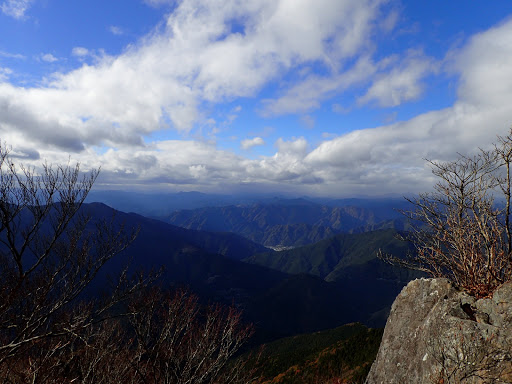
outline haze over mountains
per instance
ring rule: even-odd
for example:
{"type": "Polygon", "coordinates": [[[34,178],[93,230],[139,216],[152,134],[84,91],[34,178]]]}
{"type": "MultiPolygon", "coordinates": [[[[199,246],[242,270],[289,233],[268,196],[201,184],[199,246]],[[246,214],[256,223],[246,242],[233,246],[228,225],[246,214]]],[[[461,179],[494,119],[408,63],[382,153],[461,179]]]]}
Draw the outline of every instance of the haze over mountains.
{"type": "Polygon", "coordinates": [[[310,244],[343,232],[352,233],[387,228],[403,229],[405,224],[398,209],[406,209],[407,204],[403,198],[377,199],[365,199],[359,198],[345,199],[295,198],[248,196],[214,195],[195,192],[183,192],[171,194],[149,194],[112,191],[92,191],[87,201],[99,201],[121,211],[138,213],[142,215],[159,219],[184,228],[220,232],[233,232],[266,246],[275,247],[286,247],[310,244]]]}
{"type": "MultiPolygon", "coordinates": [[[[162,285],[187,285],[205,300],[232,303],[243,309],[247,319],[257,326],[257,339],[266,340],[284,336],[330,328],[356,321],[375,326],[383,326],[391,302],[403,286],[414,275],[386,264],[375,257],[379,248],[401,256],[410,250],[407,244],[395,239],[396,231],[404,227],[403,221],[393,208],[406,206],[401,200],[368,200],[358,199],[329,201],[330,205],[305,199],[264,198],[259,200],[193,193],[157,196],[110,192],[90,194],[89,201],[101,197],[108,203],[128,211],[138,211],[161,219],[149,218],[135,213],[115,212],[115,220],[129,228],[139,228],[139,235],[125,253],[124,258],[112,261],[107,270],[112,272],[120,269],[126,260],[131,260],[131,268],[157,269],[163,266],[162,285]],[[179,203],[192,209],[172,211],[179,203]],[[270,247],[287,249],[275,252],[270,247]]],[[[101,202],[83,205],[95,220],[111,217],[114,210],[101,202]]]]}

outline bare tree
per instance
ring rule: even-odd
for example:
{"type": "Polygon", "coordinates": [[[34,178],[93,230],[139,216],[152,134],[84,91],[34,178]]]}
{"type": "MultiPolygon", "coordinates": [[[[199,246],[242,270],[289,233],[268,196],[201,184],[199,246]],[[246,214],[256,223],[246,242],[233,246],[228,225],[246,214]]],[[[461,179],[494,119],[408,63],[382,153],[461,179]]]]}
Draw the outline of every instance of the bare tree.
{"type": "Polygon", "coordinates": [[[241,312],[233,307],[226,308],[219,305],[212,305],[206,308],[199,305],[197,297],[183,290],[178,290],[172,295],[163,295],[158,291],[154,290],[151,295],[145,295],[137,302],[132,303],[133,315],[128,318],[135,332],[133,365],[137,375],[143,383],[166,384],[240,383],[249,382],[251,378],[241,375],[240,365],[245,363],[240,361],[237,365],[228,365],[229,361],[252,334],[252,327],[242,323],[241,312]]]}
{"type": "Polygon", "coordinates": [[[0,367],[5,366],[13,356],[22,356],[26,350],[38,343],[43,344],[43,339],[52,338],[57,341],[53,353],[59,350],[61,341],[59,336],[76,334],[100,319],[113,304],[135,288],[137,284],[128,289],[114,289],[111,296],[100,305],[89,305],[78,308],[79,297],[90,284],[104,264],[127,247],[133,237],[126,234],[122,227],[116,227],[112,222],[92,223],[89,217],[81,211],[82,205],[98,174],[98,169],[85,174],[80,173],[80,164],[55,167],[44,163],[40,170],[15,164],[9,155],[9,150],[4,143],[0,144],[0,367]]]}
{"type": "Polygon", "coordinates": [[[82,329],[77,333],[39,340],[23,351],[9,360],[9,364],[5,364],[0,371],[0,381],[4,383],[54,383],[58,382],[88,384],[115,384],[120,383],[133,384],[139,382],[132,380],[135,376],[129,363],[131,355],[129,350],[126,346],[126,332],[119,319],[109,318],[104,321],[92,325],[82,329]]]}
{"type": "Polygon", "coordinates": [[[98,169],[82,174],[79,165],[55,166],[45,164],[38,170],[13,163],[6,145],[0,142],[0,382],[5,384],[32,383],[130,384],[155,383],[245,383],[250,381],[241,364],[227,364],[252,333],[252,327],[242,324],[241,313],[233,307],[211,306],[206,309],[199,305],[197,297],[183,291],[170,295],[164,295],[155,289],[147,291],[149,281],[141,276],[129,279],[126,268],[104,297],[92,300],[85,293],[105,263],[125,249],[135,237],[136,232],[126,231],[114,217],[97,223],[83,211],[82,205],[98,174],[98,169]]]}
{"type": "Polygon", "coordinates": [[[512,278],[512,241],[510,225],[511,200],[512,129],[507,137],[500,137],[493,150],[483,151],[472,157],[460,155],[456,161],[444,163],[429,161],[433,173],[438,179],[433,192],[420,194],[417,198],[407,200],[413,205],[413,209],[403,212],[415,225],[414,231],[406,238],[416,246],[416,253],[405,260],[398,259],[388,255],[380,255],[384,259],[396,264],[423,271],[434,277],[447,277],[457,285],[477,297],[489,296],[499,285],[512,278]]]}

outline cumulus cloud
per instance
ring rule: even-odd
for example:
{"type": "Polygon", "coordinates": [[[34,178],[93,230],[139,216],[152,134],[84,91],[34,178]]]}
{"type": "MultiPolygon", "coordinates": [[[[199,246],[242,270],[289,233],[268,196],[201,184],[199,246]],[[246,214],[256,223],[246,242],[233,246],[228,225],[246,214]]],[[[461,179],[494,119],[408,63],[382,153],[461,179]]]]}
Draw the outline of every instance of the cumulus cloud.
{"type": "Polygon", "coordinates": [[[89,50],[87,48],[83,47],[74,47],[72,50],[72,55],[78,57],[83,57],[88,55],[89,54],[89,50]]]}
{"type": "Polygon", "coordinates": [[[301,138],[290,140],[292,141],[286,141],[281,138],[277,140],[276,145],[278,149],[277,156],[290,156],[296,158],[302,158],[306,155],[307,151],[307,140],[303,137],[299,137],[301,138]]]}
{"type": "Polygon", "coordinates": [[[376,128],[355,131],[323,143],[308,154],[304,161],[315,169],[321,169],[327,184],[342,184],[346,191],[373,193],[372,189],[376,184],[380,193],[395,192],[407,193],[428,190],[432,185],[432,177],[423,159],[427,158],[437,161],[450,161],[459,153],[472,153],[481,148],[489,148],[491,143],[496,141],[496,136],[507,134],[511,119],[508,100],[512,97],[512,72],[507,64],[512,58],[512,20],[499,26],[474,36],[464,48],[454,54],[455,69],[460,73],[459,98],[452,107],[422,114],[410,120],[376,128]]]}
{"type": "Polygon", "coordinates": [[[305,113],[320,107],[321,102],[337,93],[340,93],[355,85],[360,84],[365,81],[376,72],[375,65],[367,55],[358,60],[356,64],[350,69],[342,73],[330,76],[322,76],[315,74],[311,74],[295,85],[286,90],[279,98],[263,100],[263,106],[261,110],[261,114],[266,117],[283,115],[293,113],[305,113]]]}
{"type": "Polygon", "coordinates": [[[103,155],[93,154],[98,164],[104,164],[108,166],[102,168],[102,179],[109,183],[126,185],[126,183],[189,186],[196,185],[203,188],[214,186],[227,180],[236,183],[238,176],[243,174],[243,164],[244,159],[226,151],[217,150],[213,145],[204,142],[173,140],[159,142],[149,147],[125,148],[118,150],[109,150],[103,155]]]}
{"type": "Polygon", "coordinates": [[[53,55],[51,53],[41,54],[41,60],[45,61],[46,62],[52,63],[58,61],[58,58],[57,58],[53,55]]]}
{"type": "MultiPolygon", "coordinates": [[[[387,107],[396,106],[408,101],[415,100],[421,95],[423,88],[421,81],[428,75],[438,71],[439,63],[419,52],[412,51],[406,53],[403,58],[400,54],[385,58],[377,62],[373,61],[371,57],[366,55],[359,58],[355,64],[349,70],[328,76],[320,76],[316,74],[309,75],[297,84],[286,90],[280,98],[263,100],[263,106],[261,110],[262,116],[273,116],[294,113],[303,113],[319,108],[321,102],[356,86],[363,86],[375,78],[365,95],[358,99],[358,104],[365,104],[375,100],[380,106],[387,107]]],[[[333,108],[343,111],[347,109],[335,104],[333,108]]]]}
{"type": "MultiPolygon", "coordinates": [[[[422,92],[422,82],[438,64],[419,52],[408,52],[376,61],[366,45],[378,13],[379,1],[243,1],[205,2],[197,0],[183,0],[168,17],[165,27],[128,48],[118,57],[103,56],[95,65],[85,65],[68,73],[55,74],[43,88],[19,88],[4,81],[0,83],[0,136],[18,150],[19,156],[29,162],[39,156],[53,162],[67,162],[69,152],[86,167],[102,167],[101,184],[181,186],[193,189],[208,189],[246,185],[293,187],[293,192],[351,194],[407,193],[429,188],[432,181],[422,159],[450,160],[457,151],[464,153],[495,140],[495,134],[504,134],[510,123],[509,101],[512,97],[512,20],[476,35],[460,50],[451,54],[453,70],[459,76],[458,99],[452,107],[423,114],[409,120],[329,138],[315,147],[304,138],[276,140],[274,155],[250,159],[217,148],[215,143],[190,140],[145,142],[144,137],[162,129],[174,129],[184,133],[190,132],[198,121],[209,119],[202,106],[255,96],[266,84],[293,70],[300,80],[296,85],[283,84],[277,97],[267,99],[261,106],[262,114],[271,116],[289,113],[306,114],[334,95],[355,86],[363,89],[359,102],[390,106],[417,98],[422,92]],[[296,74],[313,62],[333,69],[320,75],[306,71],[296,74]]],[[[256,133],[246,144],[257,144],[262,135],[256,133]]],[[[87,55],[89,51],[76,49],[73,54],[87,55]]]]}
{"type": "Polygon", "coordinates": [[[18,19],[22,19],[25,15],[25,13],[34,1],[35,0],[5,0],[0,6],[3,13],[14,18],[18,19]]]}
{"type": "Polygon", "coordinates": [[[255,160],[238,162],[237,177],[248,183],[281,183],[285,185],[294,185],[294,190],[300,190],[308,193],[377,195],[385,193],[408,193],[429,190],[433,184],[433,178],[423,159],[427,158],[438,161],[451,161],[457,152],[470,153],[480,147],[489,148],[491,143],[496,141],[496,135],[506,134],[510,123],[510,110],[508,102],[512,96],[512,82],[507,63],[512,59],[512,40],[507,37],[512,35],[512,20],[497,27],[473,37],[464,48],[457,52],[455,62],[460,75],[459,98],[452,107],[426,113],[409,120],[371,129],[358,130],[326,141],[311,150],[305,138],[288,141],[280,139],[276,142],[277,151],[275,155],[255,160]],[[494,67],[497,72],[487,70],[494,67]]]}
{"type": "MultiPolygon", "coordinates": [[[[165,27],[133,44],[117,57],[101,56],[95,65],[85,65],[71,72],[54,74],[45,88],[18,88],[7,85],[0,89],[0,104],[13,104],[11,110],[23,111],[30,110],[34,128],[23,125],[12,127],[27,135],[39,126],[54,125],[55,138],[71,133],[82,145],[70,145],[68,140],[61,141],[55,140],[54,145],[64,144],[66,150],[100,144],[109,146],[130,145],[143,142],[143,136],[158,130],[169,128],[188,133],[202,119],[208,119],[201,111],[203,103],[219,103],[239,97],[252,97],[265,85],[288,71],[299,68],[306,63],[319,62],[327,66],[353,57],[364,48],[372,30],[372,23],[379,13],[379,5],[385,0],[371,0],[357,1],[306,0],[299,2],[281,0],[206,2],[198,0],[187,0],[179,3],[167,18],[165,27]]],[[[339,74],[337,84],[341,87],[364,75],[359,64],[347,74],[339,74]]],[[[332,79],[326,78],[319,81],[321,90],[316,93],[324,94],[332,88],[332,79]]],[[[86,47],[76,47],[71,52],[80,59],[92,53],[86,47]]],[[[297,110],[283,99],[282,104],[273,107],[282,110],[297,110]]],[[[299,103],[313,105],[318,102],[313,94],[299,103]]],[[[306,79],[304,89],[314,88],[313,82],[319,79],[306,79]]],[[[0,117],[0,124],[13,126],[13,120],[7,123],[6,118],[0,117]]]]}
{"type": "Polygon", "coordinates": [[[247,150],[255,146],[260,146],[265,144],[264,140],[260,137],[253,137],[255,138],[242,140],[241,144],[241,148],[245,150],[247,150]]]}
{"type": "Polygon", "coordinates": [[[461,74],[460,81],[461,85],[458,89],[458,96],[469,104],[476,106],[484,105],[488,107],[502,105],[511,94],[511,86],[510,81],[512,74],[512,67],[507,64],[511,58],[512,46],[512,20],[508,19],[507,21],[487,31],[478,34],[472,37],[469,44],[454,57],[454,70],[461,74]]]}
{"type": "Polygon", "coordinates": [[[276,141],[277,152],[272,156],[264,157],[258,160],[247,161],[243,164],[246,166],[246,182],[266,184],[271,184],[282,183],[295,186],[301,189],[310,184],[315,183],[319,183],[319,178],[314,174],[313,169],[303,161],[307,154],[308,144],[305,138],[301,137],[299,138],[287,141],[281,138],[276,141]]]}

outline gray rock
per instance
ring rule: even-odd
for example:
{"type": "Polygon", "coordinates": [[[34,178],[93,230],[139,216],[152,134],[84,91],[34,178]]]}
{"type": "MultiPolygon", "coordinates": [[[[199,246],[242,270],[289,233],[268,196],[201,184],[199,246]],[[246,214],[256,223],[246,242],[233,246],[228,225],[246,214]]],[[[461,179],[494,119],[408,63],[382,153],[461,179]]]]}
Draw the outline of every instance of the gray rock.
{"type": "Polygon", "coordinates": [[[385,329],[379,351],[365,384],[396,384],[499,383],[512,383],[512,283],[503,284],[491,298],[477,300],[466,293],[457,289],[446,279],[418,279],[409,283],[398,296],[393,304],[385,329]]]}

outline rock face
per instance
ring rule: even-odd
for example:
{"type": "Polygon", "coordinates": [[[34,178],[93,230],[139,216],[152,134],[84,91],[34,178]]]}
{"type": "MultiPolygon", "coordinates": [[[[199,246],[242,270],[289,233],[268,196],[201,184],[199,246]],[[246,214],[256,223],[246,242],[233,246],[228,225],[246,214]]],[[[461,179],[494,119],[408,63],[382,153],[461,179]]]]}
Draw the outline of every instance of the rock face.
{"type": "Polygon", "coordinates": [[[477,300],[464,292],[457,290],[447,279],[418,279],[409,283],[398,296],[393,304],[385,329],[379,351],[365,384],[396,384],[499,383],[512,383],[512,283],[503,284],[490,298],[477,300]]]}

